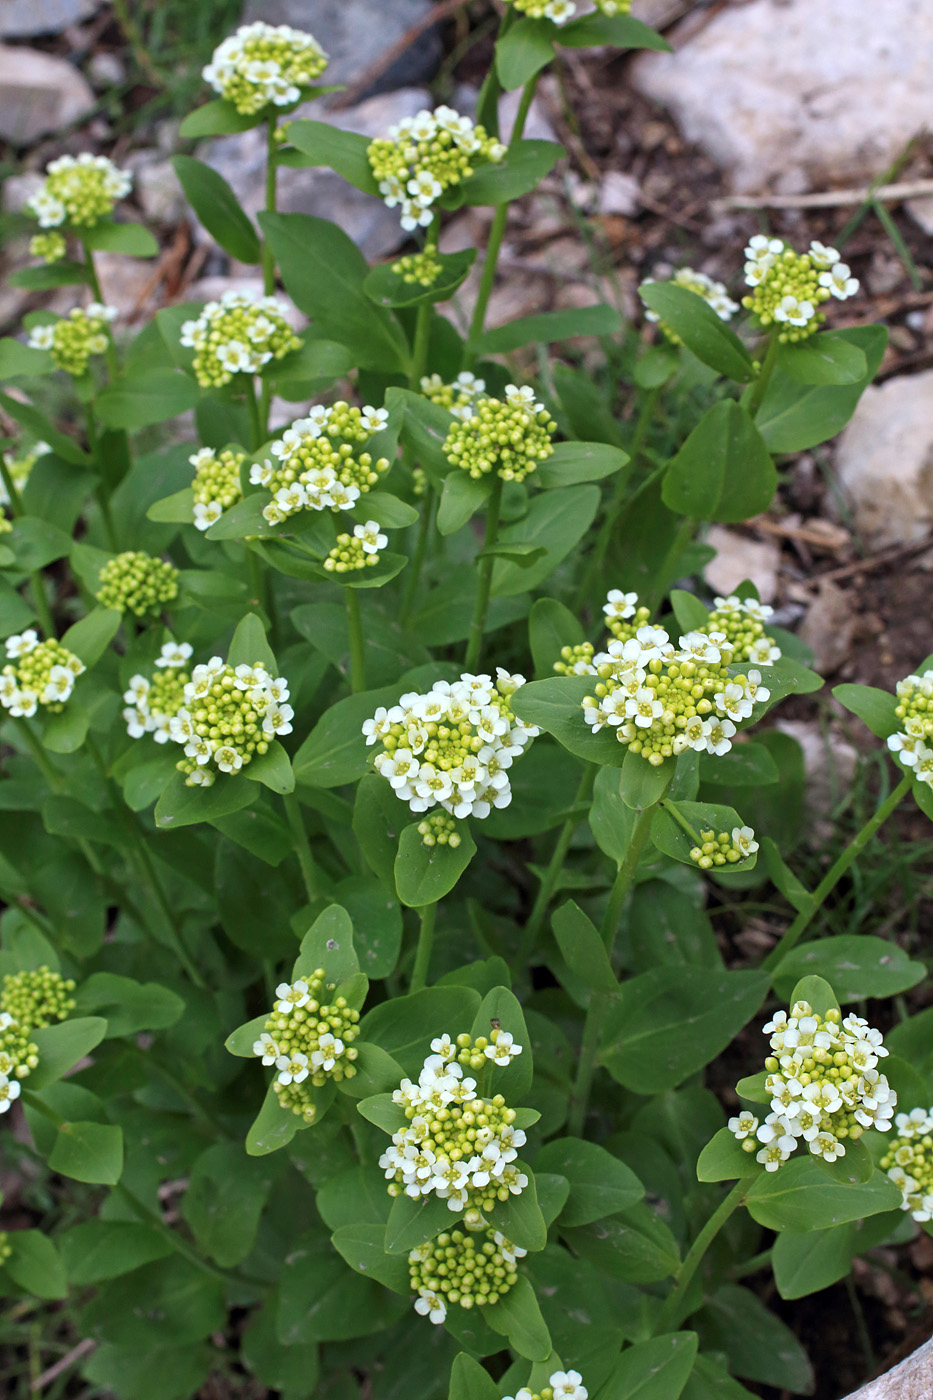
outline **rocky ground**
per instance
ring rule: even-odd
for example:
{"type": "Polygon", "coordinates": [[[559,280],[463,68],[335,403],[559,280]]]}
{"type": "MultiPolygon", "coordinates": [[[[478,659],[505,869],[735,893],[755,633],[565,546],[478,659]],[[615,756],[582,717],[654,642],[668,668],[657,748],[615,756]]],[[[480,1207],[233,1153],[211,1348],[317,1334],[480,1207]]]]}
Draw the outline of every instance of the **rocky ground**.
{"type": "MultiPolygon", "coordinates": [[[[635,14],[663,28],[675,52],[637,56],[567,51],[561,71],[543,80],[527,134],[557,137],[569,155],[540,191],[514,208],[489,317],[492,325],[526,313],[611,300],[640,325],[637,285],[688,263],[737,289],[744,243],[757,231],[775,233],[797,244],[840,241],[863,291],[834,315],[834,325],[885,322],[891,338],[879,377],[838,442],[783,461],[781,493],[768,514],[741,527],[711,531],[718,554],[706,577],[721,592],[748,576],[814,650],[815,666],[831,683],[851,679],[888,688],[933,650],[933,616],[929,604],[933,558],[933,276],[933,140],[926,131],[933,55],[933,9],[921,0],[680,0],[635,0],[635,14]]],[[[0,142],[5,143],[3,209],[15,216],[47,160],[64,151],[101,150],[135,171],[135,214],[158,228],[163,252],[153,264],[103,258],[105,292],[132,327],[161,305],[215,294],[232,280],[254,279],[256,270],[229,263],[187,217],[168,159],[178,146],[176,116],[166,116],[164,75],[98,0],[2,0],[0,7],[0,142]]],[[[495,0],[458,7],[446,0],[249,0],[246,16],[313,30],[332,55],[329,79],[350,84],[318,118],[370,135],[438,97],[468,112],[490,54],[495,0]]],[[[326,171],[298,171],[283,180],[282,207],[335,217],[373,260],[399,251],[397,217],[326,171]]],[[[813,810],[825,823],[851,783],[864,733],[840,724],[830,700],[801,703],[787,727],[805,745],[813,810]]],[[[912,1295],[878,1269],[858,1285],[870,1301],[868,1326],[882,1357],[923,1340],[925,1285],[912,1295]]],[[[210,143],[198,153],[227,175],[247,209],[259,208],[261,155],[254,132],[210,143]]],[[[825,1330],[831,1344],[819,1394],[835,1398],[865,1371],[861,1353],[854,1356],[850,1383],[844,1356],[854,1351],[844,1288],[820,1297],[843,1320],[825,1330]]],[[[64,310],[75,301],[72,288],[35,298],[6,285],[0,292],[0,333],[16,332],[23,312],[41,304],[64,310]]],[[[448,250],[484,240],[481,210],[454,216],[443,236],[448,250]]],[[[13,220],[4,254],[7,270],[26,258],[13,220]]],[[[928,842],[926,820],[909,813],[901,835],[928,842]]],[[[813,1303],[786,1312],[803,1333],[812,1322],[813,1303]]],[[[467,282],[454,315],[467,316],[476,285],[467,282]]],[[[933,880],[918,893],[929,906],[933,880]]],[[[515,98],[502,111],[507,129],[515,98]]]]}

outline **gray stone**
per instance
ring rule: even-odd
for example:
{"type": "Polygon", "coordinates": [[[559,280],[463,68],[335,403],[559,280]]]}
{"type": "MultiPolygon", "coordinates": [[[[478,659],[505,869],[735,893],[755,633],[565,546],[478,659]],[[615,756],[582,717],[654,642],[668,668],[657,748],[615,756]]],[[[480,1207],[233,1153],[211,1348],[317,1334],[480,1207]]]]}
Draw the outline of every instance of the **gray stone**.
{"type": "Polygon", "coordinates": [[[18,145],[27,145],[44,135],[82,119],[94,106],[94,94],[82,74],[65,59],[28,48],[0,46],[0,137],[18,145]]]}
{"type": "MultiPolygon", "coordinates": [[[[381,258],[398,248],[407,237],[401,229],[398,211],[388,209],[380,199],[357,190],[332,171],[302,168],[280,171],[278,205],[281,212],[302,212],[330,219],[344,229],[370,260],[381,258]]],[[[265,133],[260,127],[241,134],[212,142],[203,157],[228,180],[246,211],[253,215],[264,207],[265,133]]],[[[371,136],[385,133],[387,127],[431,104],[429,94],[421,88],[406,88],[371,98],[353,108],[336,112],[322,111],[319,104],[309,104],[306,111],[297,113],[330,123],[343,129],[371,136]]]]}
{"type": "Polygon", "coordinates": [[[772,602],[777,592],[778,573],[780,562],[780,550],[772,539],[756,540],[721,525],[712,525],[706,533],[705,542],[717,550],[716,556],[705,568],[706,583],[716,593],[728,597],[742,581],[750,580],[754,583],[763,602],[772,602]]]}
{"type": "Polygon", "coordinates": [[[836,475],[853,514],[856,529],[873,547],[917,543],[925,540],[933,524],[933,369],[919,374],[892,378],[879,386],[870,386],[864,393],[855,414],[838,441],[835,462],[836,475]]]}
{"type": "Polygon", "coordinates": [[[687,139],[698,143],[729,173],[736,190],[760,190],[778,177],[797,188],[835,179],[865,181],[877,175],[930,120],[929,76],[933,62],[933,7],[925,0],[830,0],[753,0],[746,4],[726,6],[672,54],[645,54],[633,64],[633,81],[644,94],[669,106],[687,139]]]}
{"type": "MultiPolygon", "coordinates": [[[[273,25],[286,24],[313,34],[330,57],[329,65],[321,82],[354,84],[416,25],[428,15],[432,8],[431,0],[255,0],[248,0],[244,16],[244,24],[260,20],[273,25]]],[[[437,28],[433,27],[419,34],[401,56],[365,90],[367,95],[421,82],[434,76],[441,54],[441,46],[437,28]]]]}
{"type": "Polygon", "coordinates": [[[134,182],[134,195],[146,219],[161,223],[175,223],[185,215],[186,202],[177,177],[169,161],[160,158],[152,152],[133,153],[126,163],[132,171],[134,182]]]}
{"type": "Polygon", "coordinates": [[[905,1360],[884,1375],[851,1394],[845,1400],[928,1400],[933,1391],[933,1340],[930,1340],[905,1360]]]}
{"type": "Polygon", "coordinates": [[[806,780],[806,798],[805,819],[812,838],[821,844],[833,836],[834,826],[831,816],[845,792],[851,787],[859,761],[858,751],[833,728],[826,732],[818,721],[777,719],[775,728],[797,741],[802,748],[806,780]]]}
{"type": "Polygon", "coordinates": [[[0,38],[27,38],[52,33],[59,33],[71,25],[87,18],[99,7],[101,0],[0,0],[0,38]]]}

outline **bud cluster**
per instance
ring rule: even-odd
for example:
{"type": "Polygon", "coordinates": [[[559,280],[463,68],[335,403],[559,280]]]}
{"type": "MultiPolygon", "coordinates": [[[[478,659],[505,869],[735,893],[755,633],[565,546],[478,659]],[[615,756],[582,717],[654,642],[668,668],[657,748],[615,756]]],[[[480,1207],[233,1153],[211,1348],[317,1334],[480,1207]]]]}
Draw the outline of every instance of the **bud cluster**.
{"type": "Polygon", "coordinates": [[[242,500],[240,469],[246,458],[246,453],[238,453],[228,449],[218,452],[205,446],[187,459],[195,469],[192,485],[194,498],[193,523],[201,531],[205,531],[218,520],[224,511],[242,500]]]}
{"type": "Polygon", "coordinates": [[[765,632],[764,623],[773,616],[774,609],[753,597],[741,599],[734,594],[724,598],[716,595],[708,621],[700,630],[704,632],[717,632],[725,634],[734,652],[735,664],[769,665],[781,658],[781,649],[765,632]]]}
{"type": "Polygon", "coordinates": [[[20,1024],[9,1011],[0,1009],[0,1113],[7,1112],[21,1092],[21,1083],[39,1063],[38,1048],[29,1038],[30,1027],[20,1024]]]}
{"type": "MultiPolygon", "coordinates": [[[[559,26],[576,16],[578,6],[574,0],[509,0],[516,10],[533,19],[549,19],[559,26]]],[[[626,15],[631,11],[632,0],[594,0],[597,12],[610,17],[626,15]]]]}
{"type": "Polygon", "coordinates": [[[56,368],[77,377],[85,373],[90,356],[106,353],[109,338],[108,325],[118,316],[117,308],[92,301],[86,309],[74,308],[68,314],[52,323],[33,327],[30,332],[27,343],[30,347],[49,351],[56,368]]]}
{"type": "Polygon", "coordinates": [[[241,27],[218,46],[209,64],[202,71],[203,78],[221,97],[232,103],[240,114],[252,115],[269,106],[283,107],[295,104],[327,67],[328,56],[312,35],[286,25],[275,26],[258,21],[241,27]]]}
{"type": "Polygon", "coordinates": [[[452,849],[456,849],[462,842],[454,819],[442,810],[431,812],[426,818],[419,823],[417,829],[422,838],[422,844],[428,848],[438,845],[447,845],[452,849]]]}
{"type": "Polygon", "coordinates": [[[902,1209],[910,1212],[914,1220],[923,1223],[933,1220],[933,1109],[916,1108],[907,1113],[896,1114],[894,1121],[896,1135],[886,1148],[880,1164],[890,1180],[903,1192],[902,1209]]]}
{"type": "Polygon", "coordinates": [[[387,457],[373,458],[372,453],[358,450],[386,428],[389,412],[366,405],[362,410],[343,401],[338,401],[328,408],[320,406],[313,408],[307,417],[294,422],[270,448],[275,464],[268,459],[251,467],[250,482],[268,488],[273,494],[273,499],[262,511],[269,524],[277,524],[303,509],[340,511],[351,509],[362,494],[367,493],[391,466],[387,457]]]}
{"type": "Polygon", "coordinates": [[[453,466],[463,468],[473,479],[480,479],[494,471],[505,481],[522,481],[553,453],[551,438],[557,426],[546,408],[536,400],[532,388],[506,385],[504,401],[491,397],[482,398],[476,404],[470,417],[452,425],[443,446],[444,454],[453,466]]]}
{"type": "Polygon", "coordinates": [[[701,844],[690,849],[690,859],[704,870],[742,862],[758,851],[759,846],[754,837],[754,829],[748,826],[733,828],[731,834],[724,832],[717,834],[712,829],[702,830],[699,834],[701,844]]]}
{"type": "Polygon", "coordinates": [[[438,681],[427,694],[407,693],[392,708],[379,707],[373,717],[365,722],[362,731],[370,745],[380,740],[384,750],[375,757],[374,766],[413,812],[423,813],[438,805],[456,817],[487,817],[492,807],[505,808],[512,799],[508,770],[540,730],[522,723],[510,708],[510,697],[524,683],[524,677],[497,668],[497,676],[464,674],[455,682],[438,681]]]}
{"type": "Polygon", "coordinates": [[[559,1371],[552,1374],[549,1378],[549,1383],[539,1392],[532,1392],[529,1387],[522,1387],[516,1393],[515,1397],[505,1397],[504,1400],[588,1400],[588,1389],[583,1385],[581,1373],[572,1370],[567,1372],[559,1371]]]}
{"type": "MultiPolygon", "coordinates": [[[[669,280],[671,285],[682,287],[702,298],[715,312],[723,322],[729,322],[739,309],[738,304],[729,298],[725,285],[694,269],[686,267],[677,271],[669,280]]],[[[645,316],[648,321],[658,323],[662,332],[671,343],[682,346],[684,342],[674,329],[662,320],[657,312],[648,309],[645,316]]],[[[649,279],[648,285],[654,285],[653,279],[649,279]]]]}
{"type": "Polygon", "coordinates": [[[37,969],[4,975],[0,995],[0,1009],[12,1017],[23,1032],[46,1028],[56,1021],[65,1020],[76,1004],[72,994],[76,986],[72,979],[65,979],[58,973],[44,965],[37,969]]]}
{"type": "Polygon", "coordinates": [[[27,629],[23,634],[11,636],[5,642],[6,656],[17,664],[6,664],[0,672],[0,704],[15,717],[33,717],[39,704],[54,712],[60,712],[73,691],[75,679],[87,669],[83,662],[54,638],[40,642],[35,629],[27,629]]]}
{"type": "Polygon", "coordinates": [[[406,1078],[393,1094],[393,1101],[404,1109],[408,1124],[393,1134],[392,1144],[379,1159],[393,1196],[406,1195],[416,1200],[433,1193],[446,1201],[451,1212],[475,1211],[489,1213],[497,1203],[522,1192],[528,1180],[516,1158],[526,1139],[523,1130],[513,1127],[517,1115],[499,1094],[489,1099],[480,1095],[476,1079],[463,1076],[466,1067],[481,1075],[488,1062],[504,1067],[523,1050],[509,1033],[494,1028],[488,1038],[460,1034],[454,1043],[447,1034],[431,1041],[432,1054],[425,1059],[417,1084],[406,1078]]]}
{"type": "Polygon", "coordinates": [[[129,611],[139,618],[157,614],[178,595],[178,570],[169,562],[141,551],[124,551],[107,562],[100,570],[97,600],[102,606],[122,612],[129,611]]]}
{"type": "Polygon", "coordinates": [[[445,105],[432,112],[425,110],[390,127],[386,138],[377,138],[369,144],[367,156],[387,208],[401,207],[401,227],[407,231],[429,226],[433,222],[435,201],[447,190],[468,178],[478,166],[503,160],[506,148],[469,119],[445,105]]]}
{"type": "Polygon", "coordinates": [[[231,666],[214,656],[208,663],[195,666],[184,690],[184,705],[169,722],[170,738],[184,746],[185,757],[177,764],[179,771],[187,773],[187,786],[210,786],[216,779],[212,764],[223,773],[236,773],[256,756],[265,754],[274,738],[292,733],[293,708],[287,703],[290,689],[282,678],[273,678],[261,664],[231,666]]]}
{"type": "Polygon", "coordinates": [[[391,264],[392,271],[408,285],[420,285],[426,288],[433,286],[441,272],[442,266],[435,247],[427,247],[422,252],[403,256],[391,264]]]}
{"type": "Polygon", "coordinates": [[[444,1323],[449,1305],[457,1304],[464,1309],[494,1305],[517,1281],[516,1259],[527,1251],[510,1248],[501,1233],[488,1229],[482,1242],[469,1232],[456,1229],[440,1235],[410,1251],[408,1259],[411,1288],[416,1293],[415,1310],[435,1324],[444,1323]]]}
{"type": "Polygon", "coordinates": [[[76,157],[64,155],[51,162],[46,168],[46,177],[41,187],[27,202],[26,209],[37,218],[42,228],[55,228],[66,223],[76,228],[91,228],[101,219],[109,216],[118,200],[126,196],[132,188],[131,174],[119,169],[106,157],[83,153],[76,157]]]}
{"type": "Polygon", "coordinates": [[[858,292],[859,284],[835,249],[813,241],[806,253],[801,254],[788,247],[779,239],[755,235],[745,250],[745,282],[753,291],[742,299],[742,305],[753,312],[763,327],[779,326],[778,339],[782,342],[800,341],[813,334],[826,319],[818,307],[831,298],[845,300],[858,292]]]}
{"type": "Polygon", "coordinates": [[[194,349],[193,370],[201,387],[219,387],[230,383],[237,374],[257,375],[273,359],[278,360],[301,346],[302,342],[287,323],[285,306],[275,297],[232,289],[225,292],[219,300],[207,303],[197,319],[184,322],[181,328],[180,345],[194,349]]]}
{"type": "Polygon", "coordinates": [[[802,1141],[811,1154],[832,1162],[845,1155],[845,1140],[856,1141],[869,1126],[888,1131],[898,1097],[877,1067],[879,1058],[888,1055],[880,1032],[854,1013],[843,1018],[839,1011],[830,1008],[824,1017],[814,1012],[809,1003],[800,1000],[791,1009],[791,1014],[777,1012],[762,1030],[769,1035],[772,1054],[765,1059],[767,1091],[771,1094],[771,1111],[761,1125],[755,1115],[747,1111],[729,1120],[729,1128],[749,1153],[762,1144],[755,1157],[769,1173],[777,1170],[802,1141]]]}
{"type": "Polygon", "coordinates": [[[185,668],[193,650],[190,644],[169,642],[162,646],[160,656],[154,663],[159,670],[150,678],[137,674],[133,676],[123,697],[128,707],[121,712],[130,737],[139,738],[150,732],[158,744],[165,744],[171,737],[171,721],[185,703],[185,687],[192,678],[185,668]]]}
{"type": "Polygon", "coordinates": [[[887,738],[887,746],[900,764],[911,770],[917,781],[933,786],[933,670],[927,670],[921,675],[911,675],[896,684],[897,705],[895,712],[901,723],[901,729],[887,738]]]}
{"type": "Polygon", "coordinates": [[[388,537],[380,531],[379,524],[373,520],[354,526],[353,535],[345,533],[338,535],[336,545],[329,553],[323,564],[324,569],[330,572],[344,573],[362,569],[378,563],[380,558],[379,551],[388,544],[388,537]]]}
{"type": "Polygon", "coordinates": [[[438,373],[422,377],[420,384],[420,393],[434,403],[446,409],[455,417],[464,422],[473,416],[475,402],[485,395],[485,381],[468,371],[462,371],[451,384],[445,384],[438,373]]]}
{"type": "Polygon", "coordinates": [[[57,231],[50,232],[34,235],[29,241],[29,251],[32,256],[41,258],[47,264],[53,264],[61,260],[65,255],[67,248],[67,243],[65,237],[57,231]]]}
{"type": "Polygon", "coordinates": [[[253,1045],[253,1052],[266,1065],[274,1065],[277,1072],[272,1085],[281,1106],[304,1118],[308,1125],[315,1120],[316,1108],[311,1089],[322,1087],[330,1078],[336,1082],[354,1077],[357,1071],[354,1063],[359,1052],[351,1044],[358,1036],[359,1011],[349,1008],[345,997],[339,995],[331,1004],[321,1001],[325,991],[325,971],[321,968],[291,984],[283,982],[276,989],[277,1001],[260,1037],[253,1045]]]}

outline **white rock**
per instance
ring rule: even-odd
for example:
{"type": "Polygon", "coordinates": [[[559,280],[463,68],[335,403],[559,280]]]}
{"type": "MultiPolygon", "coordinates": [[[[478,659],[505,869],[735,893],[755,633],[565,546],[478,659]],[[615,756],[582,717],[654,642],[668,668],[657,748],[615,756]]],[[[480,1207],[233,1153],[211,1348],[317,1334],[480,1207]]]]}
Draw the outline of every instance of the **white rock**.
{"type": "Polygon", "coordinates": [[[854,416],[837,443],[835,463],[836,476],[853,513],[857,529],[874,547],[921,542],[928,534],[933,523],[933,370],[914,375],[895,377],[878,386],[870,386],[864,394],[854,416]]]}
{"type": "Polygon", "coordinates": [[[602,215],[611,215],[631,217],[637,214],[641,206],[639,182],[635,177],[624,172],[610,171],[605,175],[599,188],[597,203],[598,212],[602,215]]]}
{"type": "Polygon", "coordinates": [[[0,46],[0,137],[17,145],[27,145],[44,135],[80,120],[92,109],[95,99],[91,88],[80,72],[64,59],[29,48],[0,46]]]}
{"type": "Polygon", "coordinates": [[[3,0],[0,4],[0,37],[17,39],[52,33],[59,33],[71,25],[87,18],[100,6],[100,0],[3,0]]]}
{"type": "Polygon", "coordinates": [[[933,1390],[933,1340],[930,1340],[906,1359],[884,1375],[851,1394],[845,1400],[928,1400],[933,1390]]]}
{"type": "Polygon", "coordinates": [[[933,7],[925,0],[821,0],[756,0],[723,8],[676,53],[641,55],[634,65],[634,83],[645,94],[669,106],[688,140],[698,142],[730,175],[736,190],[760,190],[775,177],[801,171],[810,184],[834,178],[865,180],[883,170],[930,118],[930,73],[933,68],[933,7]]]}
{"type": "Polygon", "coordinates": [[[174,223],[183,217],[187,206],[178,179],[170,162],[159,158],[149,151],[136,153],[126,162],[133,173],[135,197],[146,219],[155,222],[174,223]]]}
{"type": "Polygon", "coordinates": [[[741,582],[749,579],[755,585],[763,602],[773,601],[777,591],[780,550],[772,540],[757,541],[724,526],[712,525],[706,533],[704,542],[717,550],[716,558],[707,565],[704,572],[707,584],[715,593],[724,596],[731,594],[741,582]]]}
{"type": "Polygon", "coordinates": [[[813,822],[812,835],[821,841],[832,834],[833,826],[826,821],[852,782],[859,762],[859,755],[856,749],[832,729],[826,732],[818,721],[783,720],[778,718],[774,727],[801,744],[806,775],[806,811],[809,821],[813,822]]]}
{"type": "Polygon", "coordinates": [[[837,670],[849,656],[855,644],[857,620],[853,607],[853,596],[830,581],[822,583],[798,629],[800,637],[813,652],[813,668],[821,675],[826,676],[837,670]]]}

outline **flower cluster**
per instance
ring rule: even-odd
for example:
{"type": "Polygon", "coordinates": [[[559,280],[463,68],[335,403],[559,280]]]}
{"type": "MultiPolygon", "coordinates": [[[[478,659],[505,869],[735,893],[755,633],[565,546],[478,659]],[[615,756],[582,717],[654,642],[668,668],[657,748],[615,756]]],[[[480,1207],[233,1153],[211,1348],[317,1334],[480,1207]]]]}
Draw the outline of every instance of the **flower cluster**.
{"type": "Polygon", "coordinates": [[[218,520],[224,511],[238,502],[242,497],[240,469],[247,455],[227,449],[217,453],[207,446],[189,457],[189,462],[196,469],[192,484],[194,499],[193,522],[199,531],[205,531],[218,520]]]}
{"type": "Polygon", "coordinates": [[[182,323],[180,344],[194,349],[193,370],[201,387],[219,387],[230,383],[236,374],[256,375],[273,359],[277,360],[300,347],[302,342],[289,326],[284,305],[275,297],[232,289],[223,293],[220,300],[207,303],[198,318],[182,323]]]}
{"type": "Polygon", "coordinates": [[[528,1180],[516,1158],[526,1139],[523,1130],[514,1127],[517,1111],[507,1107],[501,1094],[487,1099],[478,1093],[476,1079],[464,1075],[465,1067],[480,1073],[488,1062],[504,1067],[523,1050],[507,1032],[494,1028],[488,1038],[460,1034],[454,1043],[447,1034],[431,1041],[432,1054],[425,1059],[417,1084],[406,1078],[393,1094],[393,1101],[405,1111],[407,1125],[393,1134],[392,1144],[379,1159],[393,1197],[405,1194],[416,1200],[433,1193],[445,1201],[452,1212],[474,1211],[487,1214],[496,1204],[522,1192],[528,1180]]]}
{"type": "Polygon", "coordinates": [[[729,1120],[729,1129],[750,1153],[761,1143],[755,1158],[770,1172],[776,1171],[802,1141],[811,1154],[832,1162],[845,1155],[845,1139],[856,1141],[867,1127],[888,1131],[898,1097],[876,1065],[887,1052],[880,1032],[852,1013],[843,1018],[840,1012],[830,1008],[824,1017],[814,1012],[809,1003],[800,1000],[791,1009],[791,1014],[777,1012],[762,1030],[769,1035],[772,1054],[765,1059],[767,1091],[771,1094],[771,1111],[762,1123],[749,1111],[729,1120]]]}
{"type": "Polygon", "coordinates": [[[150,732],[158,744],[165,744],[171,737],[171,721],[185,704],[185,687],[192,678],[185,668],[193,650],[190,644],[169,642],[162,646],[160,656],[155,663],[158,670],[150,679],[138,673],[132,677],[123,698],[127,706],[122,713],[130,737],[139,738],[150,732]]]}
{"type": "Polygon", "coordinates": [[[429,247],[418,253],[403,256],[391,264],[392,271],[408,285],[420,285],[427,288],[433,286],[441,272],[442,266],[435,247],[429,247]]]}
{"type": "Polygon", "coordinates": [[[215,655],[208,663],[195,666],[183,692],[184,705],[169,721],[169,737],[184,747],[185,756],[177,765],[179,771],[187,773],[187,786],[211,786],[216,776],[210,764],[225,773],[236,773],[256,756],[265,754],[274,738],[292,733],[293,708],[288,704],[289,692],[287,683],[282,678],[273,678],[261,664],[231,666],[215,655]]]}
{"type": "Polygon", "coordinates": [[[110,559],[100,570],[97,599],[102,606],[122,612],[129,611],[139,618],[157,614],[178,595],[178,570],[169,562],[140,551],[125,551],[110,559]]]}
{"type": "Polygon", "coordinates": [[[83,662],[54,638],[40,642],[35,629],[27,629],[24,633],[10,637],[5,641],[6,655],[13,664],[6,664],[0,672],[0,704],[15,717],[33,717],[39,704],[54,712],[61,711],[72,692],[76,678],[87,669],[83,662]]]}
{"type": "Polygon", "coordinates": [[[899,1113],[894,1118],[895,1137],[887,1146],[880,1164],[890,1180],[903,1192],[902,1209],[911,1213],[913,1219],[921,1223],[933,1221],[933,1109],[916,1108],[907,1113],[899,1113]]]}
{"type": "Polygon", "coordinates": [[[910,769],[917,780],[933,786],[933,670],[929,670],[920,675],[911,675],[896,684],[897,705],[895,713],[901,722],[901,729],[887,738],[887,746],[900,764],[910,769]]]}
{"type": "Polygon", "coordinates": [[[76,1005],[72,994],[76,986],[73,980],[64,978],[44,964],[37,969],[4,975],[0,995],[0,1009],[14,1020],[23,1032],[46,1028],[56,1021],[64,1021],[76,1005]]]}
{"type": "Polygon", "coordinates": [[[502,161],[506,148],[468,118],[444,105],[432,112],[425,110],[390,127],[387,137],[373,140],[367,150],[369,162],[386,205],[390,208],[401,207],[401,227],[407,231],[429,226],[433,222],[435,201],[447,190],[469,177],[479,165],[502,161]]]}
{"type": "Polygon", "coordinates": [[[285,25],[275,26],[259,21],[241,27],[214,50],[210,64],[202,70],[203,79],[222,97],[233,104],[240,114],[253,115],[269,106],[284,107],[298,103],[302,94],[327,68],[328,56],[312,35],[285,25]]]}
{"type": "Polygon", "coordinates": [[[473,479],[480,479],[494,471],[505,481],[521,481],[554,452],[551,438],[557,426],[546,408],[536,400],[532,388],[507,385],[504,400],[486,396],[477,401],[469,418],[463,418],[451,426],[443,447],[444,454],[453,466],[463,468],[473,479]]]}
{"type": "Polygon", "coordinates": [[[29,241],[29,251],[32,256],[42,258],[45,263],[52,264],[61,260],[65,255],[67,248],[66,238],[56,230],[35,235],[29,241]]]}
{"type": "Polygon", "coordinates": [[[351,1043],[358,1037],[359,1011],[349,1008],[345,998],[338,995],[331,1004],[322,1000],[325,990],[325,971],[319,968],[307,977],[277,986],[275,1006],[253,1048],[253,1052],[266,1065],[274,1065],[277,1072],[272,1086],[281,1106],[304,1118],[308,1125],[314,1121],[317,1112],[311,1088],[321,1088],[329,1078],[337,1082],[354,1077],[357,1071],[354,1062],[358,1053],[351,1043]]]}
{"type": "Polygon", "coordinates": [[[55,228],[67,223],[77,228],[89,228],[111,214],[116,203],[131,191],[132,175],[119,169],[106,157],[83,153],[76,157],[64,155],[51,162],[46,169],[46,177],[41,187],[27,202],[26,209],[37,218],[42,228],[55,228]]]}
{"type": "Polygon", "coordinates": [[[21,1083],[39,1063],[38,1048],[29,1038],[29,1027],[19,1023],[9,1011],[0,1010],[0,1114],[8,1111],[21,1092],[21,1083]]]}
{"type": "Polygon", "coordinates": [[[781,658],[781,648],[766,634],[764,625],[773,615],[774,609],[753,597],[741,599],[734,594],[725,598],[718,596],[714,598],[714,606],[707,623],[699,630],[710,633],[715,632],[724,634],[733,649],[735,664],[769,665],[781,658]]]}
{"type": "MultiPolygon", "coordinates": [[[[510,0],[516,10],[533,19],[549,19],[558,25],[564,24],[576,15],[578,7],[574,0],[510,0]]],[[[627,15],[631,9],[632,0],[595,0],[596,10],[609,17],[627,15]]]]}
{"type": "Polygon", "coordinates": [[[73,308],[66,317],[57,319],[54,323],[32,327],[27,342],[30,347],[50,351],[55,367],[76,377],[84,373],[91,356],[105,353],[108,343],[108,325],[118,316],[117,308],[92,301],[86,309],[73,308]]]}
{"type": "Polygon", "coordinates": [[[833,297],[843,301],[859,292],[859,285],[836,249],[813,241],[806,253],[800,254],[785,245],[782,240],[755,235],[745,250],[745,280],[752,293],[742,298],[742,305],[751,310],[764,327],[779,326],[778,339],[782,342],[799,341],[814,333],[825,320],[825,314],[816,308],[833,297]]]}
{"type": "Polygon", "coordinates": [[[439,374],[421,377],[420,386],[421,394],[434,403],[446,409],[455,417],[463,421],[470,419],[473,415],[475,402],[485,395],[485,381],[467,370],[459,374],[451,384],[445,384],[439,374]]]}
{"type": "Polygon", "coordinates": [[[539,1392],[532,1392],[529,1387],[522,1387],[516,1393],[515,1397],[505,1397],[505,1400],[588,1400],[588,1392],[582,1381],[582,1373],[572,1370],[567,1372],[559,1371],[552,1374],[549,1378],[549,1383],[539,1392]]]}
{"type": "MultiPolygon", "coordinates": [[[[46,442],[39,442],[19,455],[12,449],[3,453],[3,463],[16,490],[22,492],[39,457],[52,451],[46,442]]],[[[0,505],[9,505],[11,500],[4,481],[0,477],[0,505]]]]}
{"type": "Polygon", "coordinates": [[[724,832],[717,834],[711,829],[699,832],[701,844],[690,849],[690,859],[702,869],[706,870],[744,861],[757,852],[759,847],[754,837],[754,830],[748,826],[733,828],[731,834],[724,832]]]}
{"type": "Polygon", "coordinates": [[[381,740],[383,751],[375,757],[375,767],[413,812],[423,813],[438,805],[456,817],[487,817],[492,807],[504,808],[512,801],[508,770],[540,730],[522,723],[510,708],[510,697],[524,682],[524,677],[497,668],[497,677],[464,673],[454,682],[437,681],[427,694],[407,693],[390,709],[381,706],[362,728],[369,745],[381,740]]]}
{"type": "MultiPolygon", "coordinates": [[[[696,270],[687,267],[678,270],[670,280],[670,284],[682,287],[700,297],[709,304],[721,320],[728,322],[739,309],[738,304],[729,298],[725,285],[696,270]]],[[[655,312],[648,309],[645,316],[648,321],[658,323],[665,336],[675,345],[683,345],[682,338],[655,312]]],[[[648,285],[653,284],[650,279],[648,285]]]]}
{"type": "Polygon", "coordinates": [[[449,1305],[457,1304],[464,1309],[495,1304],[517,1281],[516,1259],[528,1252],[509,1245],[501,1234],[490,1229],[485,1232],[486,1237],[481,1243],[468,1231],[457,1229],[443,1234],[410,1251],[408,1259],[411,1288],[416,1293],[415,1310],[435,1324],[444,1323],[449,1305]]]}
{"type": "Polygon", "coordinates": [[[268,459],[251,467],[250,482],[272,490],[273,499],[262,511],[269,524],[277,524],[304,509],[341,511],[351,509],[362,494],[368,492],[389,469],[390,463],[387,457],[373,458],[372,453],[358,450],[386,428],[389,412],[366,405],[362,410],[337,400],[330,408],[314,407],[306,418],[295,421],[269,449],[276,464],[268,459]]]}
{"type": "Polygon", "coordinates": [[[461,838],[457,830],[455,820],[444,811],[434,811],[418,824],[417,830],[422,839],[422,844],[428,848],[438,845],[448,845],[452,849],[456,849],[461,843],[461,838]]]}
{"type": "Polygon", "coordinates": [[[324,569],[330,572],[344,573],[362,569],[378,563],[380,558],[379,551],[388,544],[388,537],[380,531],[379,524],[373,520],[354,526],[353,535],[345,533],[338,535],[336,545],[329,553],[323,564],[324,569]]]}

